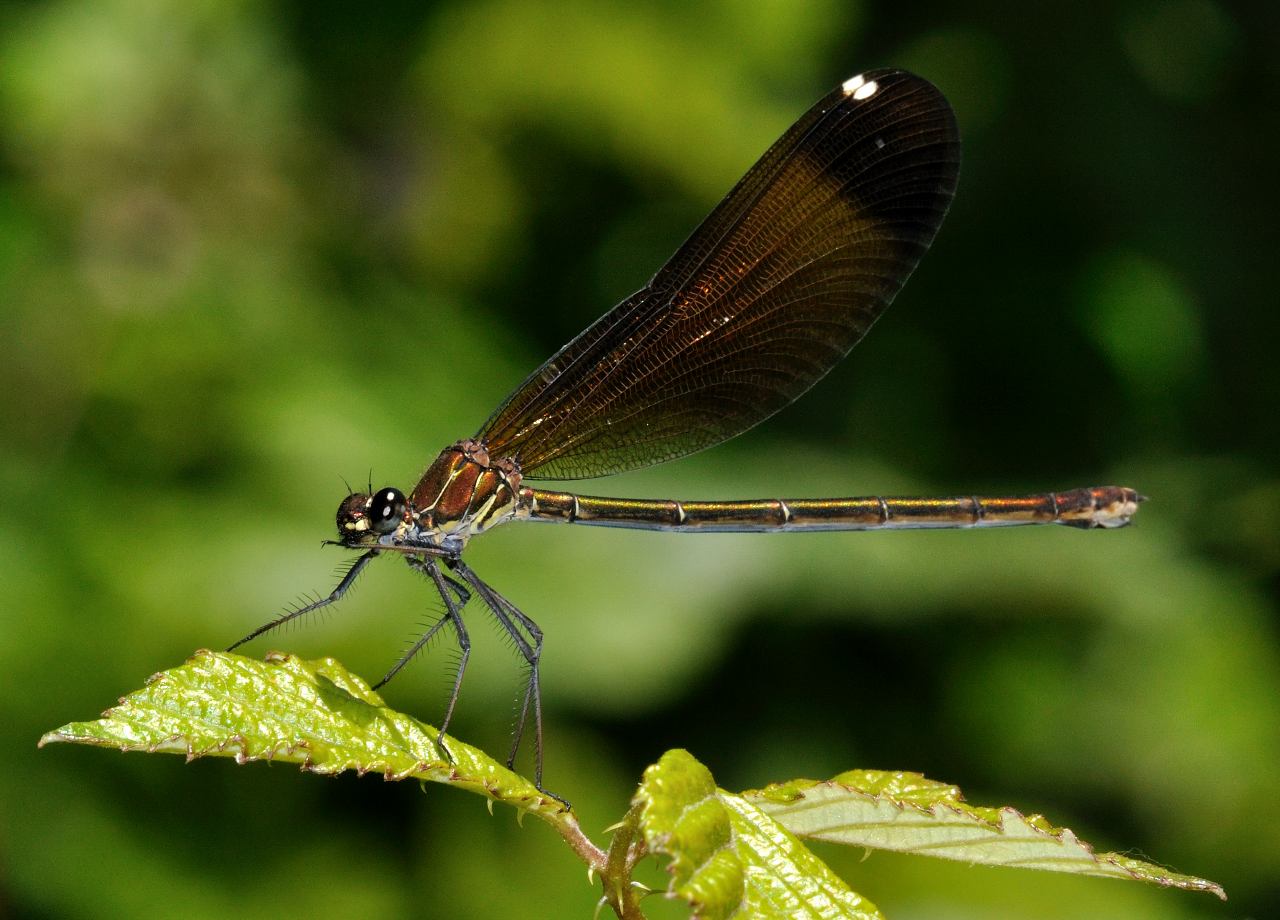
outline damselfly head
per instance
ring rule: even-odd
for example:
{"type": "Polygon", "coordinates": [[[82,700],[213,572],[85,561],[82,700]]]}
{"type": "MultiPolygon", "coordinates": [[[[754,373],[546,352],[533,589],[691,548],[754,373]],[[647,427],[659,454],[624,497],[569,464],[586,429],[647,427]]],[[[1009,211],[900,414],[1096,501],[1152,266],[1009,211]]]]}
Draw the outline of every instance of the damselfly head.
{"type": "Polygon", "coordinates": [[[335,518],[341,542],[351,545],[372,542],[378,537],[393,533],[407,520],[408,503],[404,494],[396,488],[386,487],[372,493],[355,493],[348,495],[340,504],[335,518]]]}

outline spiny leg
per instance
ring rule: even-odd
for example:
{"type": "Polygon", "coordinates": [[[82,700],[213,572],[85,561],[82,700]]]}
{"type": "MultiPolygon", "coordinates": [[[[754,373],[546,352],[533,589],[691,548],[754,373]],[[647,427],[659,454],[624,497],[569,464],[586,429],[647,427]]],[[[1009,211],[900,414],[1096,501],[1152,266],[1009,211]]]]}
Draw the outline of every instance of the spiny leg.
{"type": "MultiPolygon", "coordinates": [[[[383,677],[371,689],[377,690],[386,684],[404,668],[418,652],[422,650],[446,623],[455,622],[456,627],[461,627],[460,610],[470,599],[470,594],[465,587],[440,573],[434,561],[429,562],[412,557],[405,557],[408,564],[416,570],[431,577],[446,605],[446,612],[401,657],[383,677]],[[445,582],[457,595],[457,604],[449,597],[445,582]]],[[[469,642],[463,629],[459,644],[465,643],[464,654],[469,653],[469,642]]]]}
{"type": "Polygon", "coordinates": [[[444,716],[440,725],[439,736],[442,739],[446,732],[454,711],[460,692],[461,685],[471,650],[469,637],[462,619],[461,611],[470,598],[470,592],[463,586],[443,574],[434,559],[416,566],[411,558],[410,563],[420,571],[425,571],[433,581],[448,610],[448,618],[452,620],[461,653],[456,670],[454,682],[444,716]],[[458,596],[456,605],[449,595],[451,588],[458,596]]]}
{"type": "Polygon", "coordinates": [[[263,625],[228,647],[227,651],[231,651],[257,637],[273,630],[293,620],[334,603],[341,599],[350,588],[359,574],[368,563],[379,554],[377,549],[371,549],[358,558],[351,566],[335,588],[327,597],[279,617],[263,625]]]}
{"type": "MultiPolygon", "coordinates": [[[[540,728],[540,698],[537,666],[540,656],[541,630],[527,638],[516,626],[511,615],[512,611],[519,617],[522,624],[532,622],[494,589],[479,580],[473,571],[468,568],[466,573],[459,573],[475,583],[483,599],[504,630],[512,639],[530,667],[530,679],[526,685],[519,716],[513,732],[513,744],[506,763],[509,768],[513,766],[527,719],[529,705],[531,698],[535,700],[535,718],[540,728]]],[[[541,749],[541,733],[539,730],[537,750],[540,755],[541,749]]]]}
{"type": "Polygon", "coordinates": [[[436,739],[436,746],[444,759],[452,763],[453,759],[443,742],[456,705],[471,649],[469,638],[461,617],[461,609],[470,600],[470,592],[462,585],[444,575],[435,560],[423,560],[410,556],[405,559],[411,567],[431,578],[446,607],[446,611],[395,664],[372,689],[379,689],[392,679],[421,649],[425,647],[446,623],[452,623],[461,653],[458,663],[452,689],[436,739]],[[451,595],[451,591],[457,595],[456,601],[451,595]]]}
{"type": "Polygon", "coordinates": [[[542,739],[542,729],[539,670],[543,636],[542,632],[535,622],[503,597],[494,592],[496,600],[503,604],[509,616],[521,624],[528,633],[532,641],[533,658],[530,662],[530,679],[526,685],[508,759],[509,768],[514,763],[526,724],[531,698],[534,706],[536,731],[536,746],[538,753],[538,779],[540,783],[542,739]]]}
{"type": "Polygon", "coordinates": [[[504,597],[484,582],[460,559],[446,560],[447,565],[474,589],[518,647],[529,666],[530,673],[508,765],[512,766],[521,740],[530,702],[532,702],[535,725],[535,785],[540,791],[562,803],[568,809],[572,807],[564,798],[542,787],[543,759],[543,736],[540,692],[539,665],[542,648],[542,633],[535,623],[504,597]],[[518,628],[523,626],[529,633],[529,639],[518,628]]]}

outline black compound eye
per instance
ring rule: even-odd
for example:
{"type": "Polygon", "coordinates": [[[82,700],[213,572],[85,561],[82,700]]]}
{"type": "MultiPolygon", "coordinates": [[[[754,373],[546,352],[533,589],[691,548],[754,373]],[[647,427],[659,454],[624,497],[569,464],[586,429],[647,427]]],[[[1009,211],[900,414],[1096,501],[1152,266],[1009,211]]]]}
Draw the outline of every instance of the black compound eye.
{"type": "Polygon", "coordinates": [[[406,507],[406,499],[403,493],[396,489],[388,487],[380,490],[371,496],[368,514],[368,522],[371,530],[380,534],[392,533],[401,523],[406,507]]]}

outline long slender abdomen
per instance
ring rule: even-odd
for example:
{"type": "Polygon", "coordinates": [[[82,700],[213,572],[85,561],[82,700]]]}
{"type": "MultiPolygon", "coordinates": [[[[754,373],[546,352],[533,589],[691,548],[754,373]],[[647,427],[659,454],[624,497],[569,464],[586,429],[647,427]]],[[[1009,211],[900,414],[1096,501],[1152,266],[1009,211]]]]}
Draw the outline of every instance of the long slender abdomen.
{"type": "Polygon", "coordinates": [[[1057,523],[1082,528],[1114,528],[1127,525],[1143,498],[1130,488],[1107,486],[1011,497],[864,497],[821,499],[773,499],[734,501],[639,500],[589,496],[524,488],[520,492],[518,518],[634,529],[709,532],[770,532],[991,527],[1057,523]]]}

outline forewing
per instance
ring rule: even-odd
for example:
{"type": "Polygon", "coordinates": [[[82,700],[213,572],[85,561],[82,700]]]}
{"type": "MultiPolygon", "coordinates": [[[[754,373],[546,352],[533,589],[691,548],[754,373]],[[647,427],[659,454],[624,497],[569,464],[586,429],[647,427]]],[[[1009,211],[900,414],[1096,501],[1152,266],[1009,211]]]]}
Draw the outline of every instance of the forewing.
{"type": "Polygon", "coordinates": [[[774,414],[810,388],[858,342],[898,292],[934,238],[955,192],[960,157],[958,132],[951,106],[932,84],[904,71],[880,70],[854,77],[816,104],[773,145],[644,288],[613,308],[541,366],[502,405],[479,432],[495,456],[515,456],[530,479],[573,479],[606,475],[674,459],[727,440],[774,414]]]}

